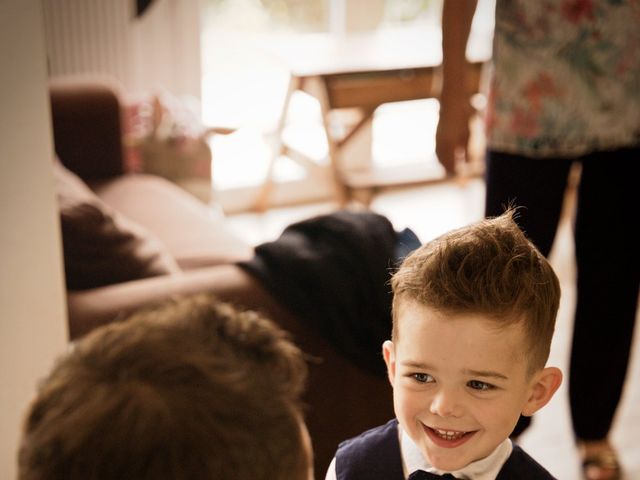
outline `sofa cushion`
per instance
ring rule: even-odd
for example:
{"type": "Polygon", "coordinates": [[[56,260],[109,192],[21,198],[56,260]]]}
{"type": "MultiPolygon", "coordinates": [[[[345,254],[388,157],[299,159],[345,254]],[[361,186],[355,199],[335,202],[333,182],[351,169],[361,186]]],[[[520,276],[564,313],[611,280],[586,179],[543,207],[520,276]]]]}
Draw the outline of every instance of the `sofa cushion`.
{"type": "Polygon", "coordinates": [[[160,238],[180,267],[184,270],[231,263],[252,258],[253,248],[234,232],[221,211],[200,201],[194,196],[174,183],[157,175],[143,174],[127,174],[99,184],[90,185],[102,201],[119,211],[160,238]]]}
{"type": "Polygon", "coordinates": [[[80,178],[56,161],[54,167],[62,233],[65,272],[67,288],[71,290],[81,290],[148,277],[179,272],[179,267],[160,240],[144,228],[100,200],[80,178]]]}

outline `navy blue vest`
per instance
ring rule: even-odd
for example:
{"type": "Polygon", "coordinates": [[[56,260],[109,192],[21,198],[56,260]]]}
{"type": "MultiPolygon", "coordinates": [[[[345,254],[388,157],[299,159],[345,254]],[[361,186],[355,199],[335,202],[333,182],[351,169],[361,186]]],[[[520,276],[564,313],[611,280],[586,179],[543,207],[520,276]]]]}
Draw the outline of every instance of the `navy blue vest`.
{"type": "MultiPolygon", "coordinates": [[[[386,424],[367,431],[358,436],[343,442],[339,445],[336,455],[336,470],[337,480],[405,480],[402,469],[400,446],[398,439],[397,420],[393,419],[386,424]]],[[[512,452],[497,476],[495,480],[557,480],[553,476],[518,446],[514,444],[512,452]]]]}

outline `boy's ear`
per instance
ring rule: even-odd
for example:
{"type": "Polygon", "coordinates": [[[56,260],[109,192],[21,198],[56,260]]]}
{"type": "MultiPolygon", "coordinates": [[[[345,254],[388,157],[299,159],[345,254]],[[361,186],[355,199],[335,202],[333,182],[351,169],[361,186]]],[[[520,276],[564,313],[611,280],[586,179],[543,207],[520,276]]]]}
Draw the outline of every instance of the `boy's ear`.
{"type": "Polygon", "coordinates": [[[530,395],[522,410],[522,415],[526,416],[530,416],[547,404],[561,385],[563,377],[561,370],[555,367],[547,367],[534,375],[532,382],[530,395]]]}
{"type": "Polygon", "coordinates": [[[382,349],[383,357],[387,367],[388,378],[392,386],[393,386],[395,375],[395,370],[396,366],[395,361],[395,347],[392,341],[388,340],[383,343],[382,349]]]}

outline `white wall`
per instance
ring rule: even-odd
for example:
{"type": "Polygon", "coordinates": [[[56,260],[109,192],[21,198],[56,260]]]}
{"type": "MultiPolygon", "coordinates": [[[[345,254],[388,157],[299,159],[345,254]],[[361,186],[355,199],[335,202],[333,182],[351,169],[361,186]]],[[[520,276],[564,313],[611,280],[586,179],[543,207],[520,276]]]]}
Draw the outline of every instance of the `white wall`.
{"type": "Polygon", "coordinates": [[[188,95],[199,99],[201,95],[200,38],[200,0],[155,0],[140,18],[134,17],[134,0],[43,0],[46,44],[51,76],[90,73],[109,74],[116,78],[129,93],[146,93],[150,91],[165,90],[177,95],[188,95]]]}
{"type": "Polygon", "coordinates": [[[40,0],[0,0],[0,135],[0,478],[10,480],[16,477],[16,452],[23,413],[34,392],[37,380],[50,368],[54,356],[64,349],[67,336],[61,246],[51,170],[52,147],[46,79],[46,63],[40,0]]]}
{"type": "Polygon", "coordinates": [[[132,91],[147,92],[155,87],[167,90],[177,95],[190,95],[200,100],[201,92],[200,5],[199,0],[155,0],[142,17],[131,25],[130,80],[128,87],[132,91]]]}

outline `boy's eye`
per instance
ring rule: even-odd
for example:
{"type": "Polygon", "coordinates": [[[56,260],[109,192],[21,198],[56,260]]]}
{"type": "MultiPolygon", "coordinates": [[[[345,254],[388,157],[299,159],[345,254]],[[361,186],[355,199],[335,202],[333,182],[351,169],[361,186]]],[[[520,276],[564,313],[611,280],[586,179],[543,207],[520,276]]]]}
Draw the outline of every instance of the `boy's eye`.
{"type": "Polygon", "coordinates": [[[433,381],[433,377],[427,374],[421,373],[416,373],[411,375],[417,382],[422,383],[427,383],[433,381]]]}
{"type": "Polygon", "coordinates": [[[490,390],[494,388],[494,386],[488,383],[476,380],[472,380],[467,383],[469,387],[475,390],[479,390],[484,391],[490,390]]]}

